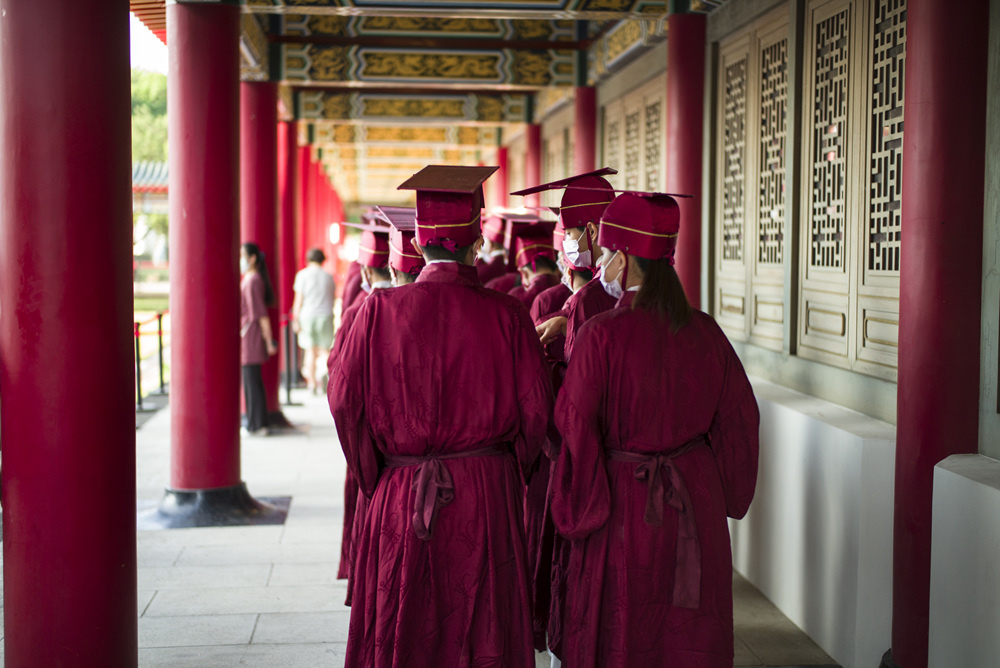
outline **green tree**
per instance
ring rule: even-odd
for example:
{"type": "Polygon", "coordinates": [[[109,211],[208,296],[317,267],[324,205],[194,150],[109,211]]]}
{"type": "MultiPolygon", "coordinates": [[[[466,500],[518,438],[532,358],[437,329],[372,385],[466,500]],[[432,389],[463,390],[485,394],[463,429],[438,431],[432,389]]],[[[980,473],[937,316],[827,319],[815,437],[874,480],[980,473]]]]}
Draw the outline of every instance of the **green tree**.
{"type": "MultiPolygon", "coordinates": [[[[167,78],[164,74],[135,69],[131,69],[131,107],[132,161],[147,161],[166,162],[168,155],[167,118],[167,78]]],[[[167,233],[167,216],[163,214],[146,214],[146,223],[148,227],[163,234],[167,233]]]]}
{"type": "Polygon", "coordinates": [[[165,74],[133,69],[131,73],[132,149],[132,161],[167,161],[167,83],[165,74]]]}

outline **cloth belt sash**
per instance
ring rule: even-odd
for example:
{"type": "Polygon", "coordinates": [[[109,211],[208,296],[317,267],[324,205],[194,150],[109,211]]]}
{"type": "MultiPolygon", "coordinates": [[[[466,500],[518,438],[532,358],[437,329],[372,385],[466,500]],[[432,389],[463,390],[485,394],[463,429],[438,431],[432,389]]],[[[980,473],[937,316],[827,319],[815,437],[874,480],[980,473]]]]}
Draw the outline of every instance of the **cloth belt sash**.
{"type": "Polygon", "coordinates": [[[708,434],[698,437],[673,450],[656,453],[644,453],[610,449],[606,450],[607,460],[637,464],[634,475],[636,479],[647,484],[647,496],[644,520],[648,525],[661,526],[663,522],[664,503],[678,512],[678,527],[673,594],[673,606],[694,609],[700,607],[701,555],[693,506],[682,476],[672,460],[700,446],[709,444],[708,434]],[[663,486],[665,477],[670,487],[663,486]]]}
{"type": "Polygon", "coordinates": [[[387,468],[403,468],[413,466],[419,467],[413,480],[411,488],[415,493],[412,524],[415,534],[423,541],[430,540],[439,509],[454,501],[454,483],[449,471],[441,460],[504,455],[509,451],[499,446],[490,446],[476,450],[431,454],[421,456],[387,455],[385,459],[387,468]]]}

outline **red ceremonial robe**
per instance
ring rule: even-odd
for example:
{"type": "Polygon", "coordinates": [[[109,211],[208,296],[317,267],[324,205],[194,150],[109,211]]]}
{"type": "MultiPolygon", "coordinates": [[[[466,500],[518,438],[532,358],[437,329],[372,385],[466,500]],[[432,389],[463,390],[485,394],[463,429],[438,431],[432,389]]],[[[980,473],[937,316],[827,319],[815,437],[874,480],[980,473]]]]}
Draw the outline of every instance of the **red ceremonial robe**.
{"type": "Polygon", "coordinates": [[[512,289],[520,284],[521,277],[519,272],[515,271],[506,273],[486,283],[484,287],[500,292],[507,295],[512,289]]]}
{"type": "Polygon", "coordinates": [[[507,273],[507,260],[503,253],[499,253],[495,255],[491,255],[488,259],[478,261],[476,265],[476,269],[480,282],[485,285],[490,281],[507,273]]]}
{"type": "Polygon", "coordinates": [[[568,319],[567,326],[566,340],[564,345],[566,362],[568,363],[571,358],[579,329],[587,321],[597,315],[615,307],[617,301],[607,293],[599,279],[595,277],[569,298],[566,303],[563,310],[568,319]]]}
{"type": "Polygon", "coordinates": [[[526,286],[516,286],[507,293],[517,298],[530,310],[535,299],[544,291],[556,285],[560,284],[560,277],[555,274],[536,274],[526,286]]]}
{"type": "Polygon", "coordinates": [[[553,403],[548,371],[527,310],[514,299],[480,286],[474,267],[450,263],[428,264],[414,284],[374,293],[362,306],[343,346],[340,362],[331,375],[329,401],[344,452],[370,502],[357,538],[347,666],[503,666],[517,668],[534,666],[530,626],[528,571],[522,524],[523,477],[533,466],[544,441],[553,403]]]}
{"type": "MultiPolygon", "coordinates": [[[[359,487],[357,479],[348,466],[345,479],[344,498],[344,515],[342,533],[341,553],[337,577],[339,579],[350,579],[353,550],[354,521],[357,508],[359,493],[359,487]]],[[[339,328],[328,361],[328,377],[332,379],[334,367],[338,362],[344,342],[357,314],[365,300],[363,298],[343,311],[339,328]]],[[[351,605],[350,587],[349,586],[346,604],[351,605]]],[[[360,294],[367,296],[364,292],[360,294]]]]}
{"type": "MultiPolygon", "coordinates": [[[[525,528],[529,559],[532,568],[534,593],[532,617],[536,649],[541,651],[547,648],[546,633],[549,617],[551,568],[555,535],[550,515],[547,511],[547,491],[549,479],[550,461],[546,456],[539,459],[538,469],[531,478],[527,487],[524,506],[525,514],[525,528]]],[[[572,291],[561,282],[543,291],[533,301],[530,312],[532,319],[536,325],[541,323],[560,310],[572,291]]],[[[544,346],[547,361],[552,369],[553,388],[557,393],[565,365],[562,358],[564,336],[559,336],[556,340],[544,346]]],[[[550,438],[558,442],[558,433],[550,429],[550,438]]]]}
{"type": "Polygon", "coordinates": [[[759,412],[749,381],[727,338],[712,318],[699,311],[675,334],[664,315],[629,307],[634,293],[626,293],[619,307],[585,324],[557,403],[556,422],[564,440],[552,471],[552,513],[557,530],[572,541],[566,596],[564,658],[567,666],[670,666],[674,668],[730,668],[733,664],[732,564],[727,517],[742,518],[754,494],[757,470],[759,412]]]}
{"type": "Polygon", "coordinates": [[[359,294],[363,292],[361,288],[362,281],[359,264],[353,261],[348,269],[343,291],[341,304],[341,318],[343,322],[343,315],[350,306],[354,304],[359,294]]]}

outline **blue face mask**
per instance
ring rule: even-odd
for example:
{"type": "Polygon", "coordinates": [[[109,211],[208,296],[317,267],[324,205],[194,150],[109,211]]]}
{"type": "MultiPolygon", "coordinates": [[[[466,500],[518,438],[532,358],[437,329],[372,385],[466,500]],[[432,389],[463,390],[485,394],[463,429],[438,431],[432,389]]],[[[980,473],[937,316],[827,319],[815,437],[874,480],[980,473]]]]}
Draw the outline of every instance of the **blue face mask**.
{"type": "Polygon", "coordinates": [[[240,275],[247,273],[248,268],[248,263],[245,257],[240,257],[240,275]]]}

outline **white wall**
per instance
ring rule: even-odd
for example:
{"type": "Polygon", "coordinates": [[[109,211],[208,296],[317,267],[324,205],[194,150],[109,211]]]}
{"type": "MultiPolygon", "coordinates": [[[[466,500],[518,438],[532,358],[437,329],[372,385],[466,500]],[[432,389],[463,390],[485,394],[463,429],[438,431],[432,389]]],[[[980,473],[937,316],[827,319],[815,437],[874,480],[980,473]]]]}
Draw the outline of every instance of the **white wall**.
{"type": "Polygon", "coordinates": [[[761,412],[761,450],[756,495],[746,519],[730,522],[735,567],[844,668],[877,666],[884,652],[890,647],[893,497],[895,434],[894,426],[830,403],[757,379],[752,379],[761,412]]]}
{"type": "Polygon", "coordinates": [[[984,455],[953,455],[938,463],[934,473],[930,598],[929,666],[943,668],[955,666],[996,666],[1000,655],[1000,518],[1000,462],[984,455]]]}

